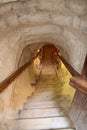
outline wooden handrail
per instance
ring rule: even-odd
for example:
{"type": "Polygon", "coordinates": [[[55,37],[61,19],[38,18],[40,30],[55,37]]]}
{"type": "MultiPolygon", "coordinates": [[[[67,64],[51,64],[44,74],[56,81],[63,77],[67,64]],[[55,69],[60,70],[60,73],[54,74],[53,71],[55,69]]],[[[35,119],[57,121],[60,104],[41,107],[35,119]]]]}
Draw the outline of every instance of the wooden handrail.
{"type": "Polygon", "coordinates": [[[18,76],[29,66],[38,55],[38,54],[35,56],[22,66],[19,68],[9,76],[7,77],[9,78],[7,78],[3,81],[0,83],[0,93],[6,88],[7,88],[8,85],[18,76]]]}
{"type": "Polygon", "coordinates": [[[85,79],[82,77],[72,77],[70,80],[70,85],[72,86],[83,93],[87,95],[87,79],[85,79]]]}
{"type": "Polygon", "coordinates": [[[58,55],[58,56],[64,64],[73,77],[70,79],[70,83],[69,84],[76,89],[83,93],[87,95],[87,80],[85,79],[84,78],[84,77],[77,72],[64,58],[62,56],[58,55]]]}
{"type": "Polygon", "coordinates": [[[58,55],[58,56],[64,64],[68,70],[71,74],[73,76],[82,76],[68,63],[62,56],[58,55]]]}

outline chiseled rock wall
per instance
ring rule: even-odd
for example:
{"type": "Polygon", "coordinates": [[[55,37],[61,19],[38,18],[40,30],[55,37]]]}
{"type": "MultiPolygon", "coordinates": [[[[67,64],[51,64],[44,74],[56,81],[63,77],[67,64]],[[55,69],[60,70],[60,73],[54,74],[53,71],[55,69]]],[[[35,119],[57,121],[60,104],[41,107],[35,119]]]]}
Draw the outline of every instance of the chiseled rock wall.
{"type": "Polygon", "coordinates": [[[16,2],[9,2],[7,5],[5,0],[0,2],[6,4],[1,4],[0,9],[0,73],[0,82],[4,79],[17,68],[17,62],[18,62],[23,49],[26,45],[31,44],[35,44],[45,42],[52,43],[56,45],[61,51],[62,53],[65,57],[73,66],[76,69],[80,72],[84,61],[87,49],[87,43],[86,45],[87,37],[87,14],[86,16],[87,8],[87,1],[85,0],[56,0],[26,0],[26,2],[22,1],[18,1],[16,0],[16,2]]]}
{"type": "Polygon", "coordinates": [[[20,76],[17,77],[19,78],[14,79],[16,80],[12,82],[8,87],[8,88],[3,91],[0,95],[0,130],[8,130],[12,129],[13,125],[14,127],[14,122],[17,117],[18,113],[18,110],[22,109],[24,101],[25,102],[27,102],[27,98],[32,95],[35,91],[35,87],[33,87],[32,88],[31,83],[35,82],[35,75],[36,77],[35,73],[34,64],[33,62],[26,70],[22,72],[20,76]],[[32,72],[33,70],[33,74],[32,72]]]}
{"type": "MultiPolygon", "coordinates": [[[[34,61],[33,61],[26,70],[25,70],[10,84],[7,89],[4,90],[0,95],[0,129],[5,130],[13,129],[11,128],[14,127],[14,121],[16,120],[13,120],[17,117],[18,113],[18,110],[22,109],[24,101],[25,102],[27,102],[27,98],[32,95],[35,91],[35,86],[32,86],[33,82],[35,85],[36,81],[36,74],[35,65],[34,61]]],[[[30,60],[36,53],[36,48],[34,45],[32,49],[32,45],[29,45],[27,46],[23,49],[19,59],[19,61],[18,61],[16,66],[19,67],[21,66],[30,60]]]]}
{"type": "Polygon", "coordinates": [[[58,97],[59,97],[58,100],[57,100],[61,107],[62,108],[64,108],[65,112],[68,114],[70,110],[72,102],[74,97],[75,91],[75,89],[69,85],[69,81],[71,77],[71,75],[68,71],[65,66],[61,61],[59,65],[56,65],[58,69],[56,69],[57,77],[58,77],[57,82],[58,85],[56,89],[57,89],[58,97]]]}

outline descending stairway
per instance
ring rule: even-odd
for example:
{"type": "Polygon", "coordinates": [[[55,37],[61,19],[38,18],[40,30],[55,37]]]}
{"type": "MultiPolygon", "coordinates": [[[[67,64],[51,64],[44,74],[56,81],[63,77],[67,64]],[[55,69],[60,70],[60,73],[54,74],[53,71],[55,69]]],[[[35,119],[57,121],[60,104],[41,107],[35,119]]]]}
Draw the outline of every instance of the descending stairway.
{"type": "Polygon", "coordinates": [[[56,100],[58,97],[56,92],[56,88],[52,85],[55,84],[53,77],[56,77],[55,73],[54,68],[51,68],[51,72],[50,69],[46,69],[46,67],[44,67],[42,72],[41,79],[37,87],[36,93],[30,98],[29,98],[27,103],[24,104],[24,107],[22,111],[20,111],[16,124],[16,129],[14,130],[75,130],[70,119],[66,113],[64,112],[63,108],[60,107],[56,100]]]}

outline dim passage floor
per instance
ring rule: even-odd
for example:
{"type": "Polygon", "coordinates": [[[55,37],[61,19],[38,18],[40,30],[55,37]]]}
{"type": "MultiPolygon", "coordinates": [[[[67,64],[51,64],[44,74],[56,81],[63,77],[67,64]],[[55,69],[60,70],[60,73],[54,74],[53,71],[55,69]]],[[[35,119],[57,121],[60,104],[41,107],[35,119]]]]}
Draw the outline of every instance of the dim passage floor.
{"type": "MultiPolygon", "coordinates": [[[[67,113],[71,103],[72,94],[71,97],[67,93],[71,94],[70,93],[70,90],[69,91],[69,93],[65,87],[66,91],[65,94],[63,88],[63,83],[65,86],[65,81],[62,82],[62,80],[58,78],[58,75],[56,71],[55,66],[49,65],[51,66],[43,66],[42,69],[41,77],[39,82],[37,86],[36,93],[34,93],[32,97],[28,99],[27,103],[24,104],[23,110],[21,110],[18,116],[18,118],[16,122],[16,127],[18,127],[14,130],[75,130],[75,129],[67,113]],[[61,86],[62,84],[62,88],[61,86]]],[[[69,90],[71,88],[68,87],[69,90]]],[[[65,71],[64,73],[66,73],[65,71]]]]}

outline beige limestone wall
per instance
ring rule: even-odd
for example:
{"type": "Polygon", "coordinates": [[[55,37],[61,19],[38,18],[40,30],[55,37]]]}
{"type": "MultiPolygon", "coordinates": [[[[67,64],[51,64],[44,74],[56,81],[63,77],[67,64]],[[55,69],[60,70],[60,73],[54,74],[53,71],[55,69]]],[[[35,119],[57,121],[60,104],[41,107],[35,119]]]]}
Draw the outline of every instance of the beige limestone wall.
{"type": "Polygon", "coordinates": [[[49,42],[54,44],[58,47],[59,47],[61,51],[65,57],[73,66],[76,69],[80,72],[84,61],[87,50],[87,43],[86,45],[87,37],[87,14],[86,16],[87,8],[87,1],[85,0],[43,0],[30,0],[32,1],[26,0],[21,1],[16,0],[15,2],[12,0],[6,0],[0,2],[4,4],[1,4],[0,9],[0,61],[0,81],[1,81],[17,68],[16,67],[16,61],[19,61],[20,56],[23,49],[26,45],[31,44],[35,44],[43,42],[49,42]],[[10,2],[7,5],[6,2],[10,2]]]}
{"type": "Polygon", "coordinates": [[[74,96],[74,95],[76,91],[74,88],[69,85],[69,80],[70,82],[71,75],[65,66],[61,61],[60,64],[61,65],[57,65],[55,66],[59,69],[56,69],[56,71],[57,77],[58,77],[56,82],[58,82],[58,86],[56,86],[56,88],[58,95],[58,103],[59,103],[61,107],[63,107],[66,113],[69,113],[71,106],[74,96]]]}
{"type": "Polygon", "coordinates": [[[21,105],[25,102],[26,102],[28,96],[31,96],[35,90],[36,89],[32,87],[31,84],[31,80],[29,79],[32,79],[32,82],[35,82],[34,70],[32,68],[33,72],[33,75],[31,71],[30,73],[30,69],[33,67],[29,66],[20,76],[16,79],[14,87],[14,90],[12,94],[13,94],[13,99],[12,103],[13,101],[13,106],[17,108],[19,105],[20,107],[20,103],[21,105]]]}
{"type": "Polygon", "coordinates": [[[14,122],[15,120],[13,119],[17,118],[19,108],[20,109],[22,109],[23,105],[23,103],[27,101],[27,97],[31,96],[35,91],[35,88],[31,86],[31,81],[34,82],[35,82],[35,71],[33,65],[34,67],[33,62],[26,70],[22,72],[20,76],[18,76],[17,80],[16,78],[14,82],[9,85],[7,89],[3,90],[5,91],[1,93],[0,96],[0,129],[3,130],[9,130],[13,127],[11,126],[14,126],[14,122]],[[32,72],[33,70],[33,74],[32,72]]]}

